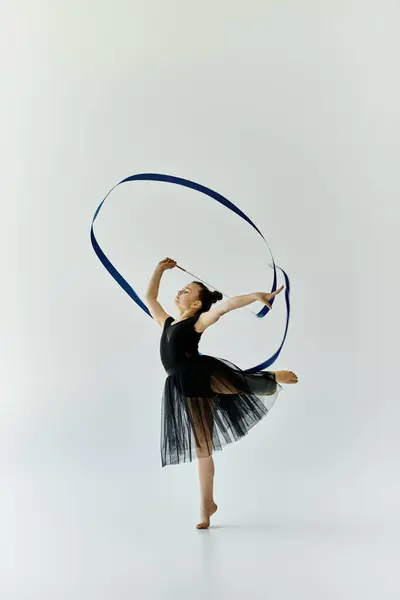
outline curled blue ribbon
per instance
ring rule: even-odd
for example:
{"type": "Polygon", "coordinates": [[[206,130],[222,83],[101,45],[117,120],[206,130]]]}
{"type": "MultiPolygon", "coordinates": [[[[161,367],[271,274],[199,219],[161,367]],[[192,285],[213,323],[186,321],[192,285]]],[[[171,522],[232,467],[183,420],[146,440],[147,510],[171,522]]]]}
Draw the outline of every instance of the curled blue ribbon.
{"type": "MultiPolygon", "coordinates": [[[[91,242],[94,250],[101,262],[111,275],[140,308],[143,310],[151,317],[150,311],[130,285],[117,270],[102,250],[97,241],[94,232],[93,226],[101,208],[107,198],[116,187],[121,184],[133,181],[155,181],[169,183],[189,188],[202,193],[212,198],[234,212],[252,226],[262,238],[267,246],[272,258],[272,266],[274,275],[271,293],[277,290],[277,268],[283,273],[285,282],[286,325],[283,338],[279,348],[271,357],[262,363],[244,371],[247,373],[255,373],[264,370],[270,366],[275,362],[279,355],[286,339],[290,317],[290,282],[288,276],[282,268],[276,265],[271,251],[266,240],[261,232],[252,220],[242,211],[230,201],[220,194],[198,183],[178,177],[167,175],[150,173],[148,174],[138,174],[127,177],[114,186],[108,193],[98,207],[94,215],[91,226],[91,242]]],[[[255,315],[259,318],[263,318],[270,310],[266,305],[255,315]]],[[[273,297],[270,303],[272,305],[275,299],[273,297]]]]}

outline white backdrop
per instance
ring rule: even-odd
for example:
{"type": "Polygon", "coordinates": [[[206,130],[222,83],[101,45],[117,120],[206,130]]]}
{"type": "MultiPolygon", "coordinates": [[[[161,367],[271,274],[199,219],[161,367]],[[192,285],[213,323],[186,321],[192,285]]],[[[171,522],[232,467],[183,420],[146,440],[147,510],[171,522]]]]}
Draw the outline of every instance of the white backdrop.
{"type": "MultiPolygon", "coordinates": [[[[2,7],[1,163],[2,167],[1,420],[1,589],[4,598],[139,598],[220,597],[291,598],[296,594],[327,598],[397,598],[400,590],[394,576],[396,531],[399,527],[399,406],[397,384],[399,179],[399,3],[390,1],[237,1],[57,2],[17,2],[2,7]],[[274,368],[295,370],[301,383],[285,389],[269,416],[244,439],[216,455],[216,498],[220,508],[213,531],[195,532],[198,500],[196,464],[161,469],[159,451],[160,400],[165,375],[157,353],[161,330],[131,301],[101,265],[90,245],[90,223],[96,208],[109,189],[124,177],[138,172],[161,172],[193,179],[224,194],[254,220],[269,241],[277,261],[291,276],[293,312],[287,343],[274,368]]],[[[169,255],[190,270],[232,294],[270,290],[271,273],[264,247],[246,224],[204,196],[155,184],[139,183],[113,192],[96,221],[96,235],[106,254],[141,295],[157,261],[169,255]]],[[[261,323],[245,311],[229,315],[204,334],[200,351],[230,359],[247,369],[275,351],[284,327],[283,297],[261,323]]],[[[173,293],[189,280],[178,270],[166,273],[160,297],[167,310],[173,311],[173,293]]]]}

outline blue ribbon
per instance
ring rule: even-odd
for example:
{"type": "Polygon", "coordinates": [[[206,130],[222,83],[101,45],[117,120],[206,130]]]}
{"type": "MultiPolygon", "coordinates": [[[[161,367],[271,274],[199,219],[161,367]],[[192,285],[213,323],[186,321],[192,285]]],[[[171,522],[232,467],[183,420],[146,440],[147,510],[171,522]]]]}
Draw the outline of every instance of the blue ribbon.
{"type": "MultiPolygon", "coordinates": [[[[247,373],[255,373],[264,370],[273,364],[279,356],[285,341],[287,334],[290,317],[290,284],[288,276],[283,269],[276,265],[271,251],[266,240],[261,232],[252,220],[242,211],[230,201],[220,194],[198,183],[178,177],[167,175],[150,173],[148,174],[139,174],[133,175],[124,179],[114,186],[108,193],[98,207],[94,215],[91,226],[91,242],[94,250],[101,262],[111,275],[140,308],[143,310],[151,317],[150,311],[130,285],[117,270],[102,250],[97,241],[94,233],[93,226],[101,208],[107,198],[110,194],[117,186],[127,182],[136,181],[155,181],[175,184],[198,191],[212,198],[234,212],[250,224],[258,233],[261,236],[268,248],[272,258],[272,267],[274,271],[274,275],[271,293],[277,290],[277,267],[281,270],[285,279],[286,324],[283,338],[280,346],[276,352],[269,359],[258,365],[244,371],[247,373]]],[[[255,315],[259,318],[263,318],[270,310],[266,305],[255,315]]],[[[275,299],[274,297],[270,303],[272,305],[275,299]]]]}

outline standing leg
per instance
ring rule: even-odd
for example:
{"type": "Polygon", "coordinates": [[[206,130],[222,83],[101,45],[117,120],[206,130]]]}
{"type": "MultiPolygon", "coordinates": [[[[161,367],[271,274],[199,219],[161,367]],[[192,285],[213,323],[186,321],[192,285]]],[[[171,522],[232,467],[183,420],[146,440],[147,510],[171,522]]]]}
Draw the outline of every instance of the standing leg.
{"type": "Polygon", "coordinates": [[[188,403],[189,413],[196,446],[196,453],[198,460],[198,469],[200,488],[200,521],[197,525],[197,529],[207,529],[210,525],[210,516],[215,513],[218,508],[214,500],[213,491],[214,476],[215,470],[212,454],[213,420],[213,398],[189,398],[188,403]]]}
{"type": "Polygon", "coordinates": [[[218,507],[214,500],[213,493],[213,488],[215,468],[213,458],[212,456],[204,457],[198,456],[198,468],[200,487],[200,495],[201,499],[200,506],[200,521],[197,525],[197,529],[207,529],[210,525],[210,516],[216,512],[218,507]]]}

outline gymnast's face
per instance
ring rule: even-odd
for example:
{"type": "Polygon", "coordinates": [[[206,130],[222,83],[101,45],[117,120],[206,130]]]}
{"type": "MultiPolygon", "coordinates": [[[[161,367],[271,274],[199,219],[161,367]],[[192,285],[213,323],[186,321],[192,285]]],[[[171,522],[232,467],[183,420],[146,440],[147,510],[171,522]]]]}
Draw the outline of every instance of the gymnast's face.
{"type": "Polygon", "coordinates": [[[201,303],[199,299],[200,290],[200,286],[195,283],[191,283],[181,289],[177,294],[175,298],[175,304],[179,311],[182,313],[191,309],[195,311],[201,307],[201,303]]]}

